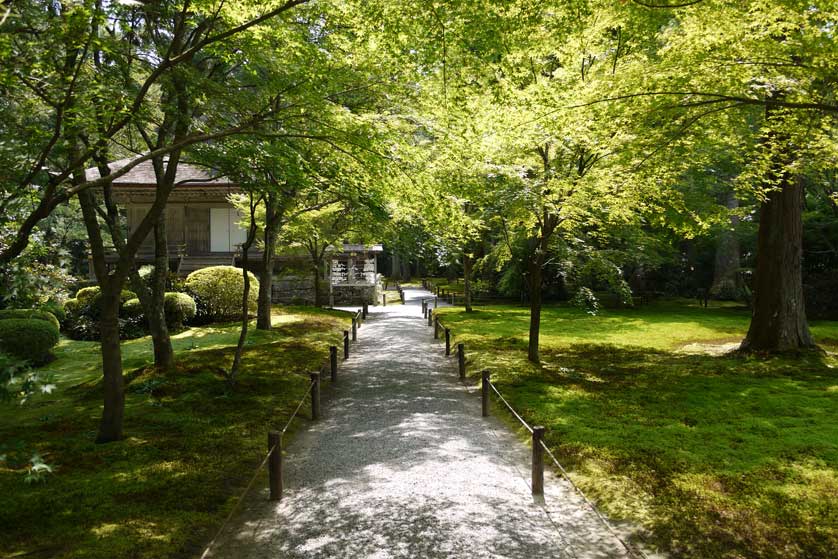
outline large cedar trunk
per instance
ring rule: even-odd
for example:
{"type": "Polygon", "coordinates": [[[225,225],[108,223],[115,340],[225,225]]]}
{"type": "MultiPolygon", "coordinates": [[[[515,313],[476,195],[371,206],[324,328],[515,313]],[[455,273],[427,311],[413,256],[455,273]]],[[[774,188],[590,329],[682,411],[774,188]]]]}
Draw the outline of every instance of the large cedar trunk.
{"type": "Polygon", "coordinates": [[[529,265],[529,275],[530,282],[529,286],[530,306],[530,323],[528,349],[528,360],[536,364],[540,362],[539,346],[540,324],[540,316],[542,304],[542,278],[544,254],[539,250],[531,257],[529,265]]]}
{"type": "Polygon", "coordinates": [[[124,401],[123,371],[122,367],[118,315],[119,311],[121,286],[114,282],[106,282],[102,287],[102,304],[101,315],[99,323],[100,328],[104,397],[103,412],[96,441],[98,443],[106,443],[122,439],[123,435],[124,401]]]}
{"type": "Polygon", "coordinates": [[[463,254],[464,282],[464,303],[466,312],[472,312],[472,297],[471,282],[472,260],[470,255],[465,251],[463,254]]]}
{"type": "Polygon", "coordinates": [[[752,318],[747,336],[741,345],[741,350],[774,352],[796,350],[814,346],[807,324],[803,295],[801,262],[802,254],[802,218],[803,182],[783,172],[780,188],[772,191],[761,205],[757,252],[757,264],[754,279],[754,301],[752,318]]]}

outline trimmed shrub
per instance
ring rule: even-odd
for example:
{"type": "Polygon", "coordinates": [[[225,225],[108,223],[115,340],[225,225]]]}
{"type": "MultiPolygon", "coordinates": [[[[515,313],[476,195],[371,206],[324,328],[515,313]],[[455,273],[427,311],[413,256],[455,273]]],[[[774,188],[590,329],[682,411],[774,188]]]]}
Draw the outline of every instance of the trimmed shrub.
{"type": "Polygon", "coordinates": [[[10,355],[28,360],[37,365],[49,361],[51,354],[51,349],[59,342],[59,331],[50,321],[32,318],[12,318],[0,320],[0,350],[10,355]]]}
{"type": "Polygon", "coordinates": [[[164,311],[168,328],[178,329],[182,329],[185,323],[195,318],[197,310],[196,303],[194,299],[186,293],[172,292],[166,292],[164,298],[164,311]]]}
{"type": "Polygon", "coordinates": [[[75,298],[80,302],[84,304],[89,303],[92,298],[100,293],[101,290],[99,286],[91,286],[89,287],[84,287],[78,291],[75,298]]]}
{"type": "MultiPolygon", "coordinates": [[[[241,269],[230,266],[218,266],[200,269],[193,272],[187,277],[185,286],[190,295],[194,298],[197,308],[196,318],[201,322],[208,322],[228,320],[234,320],[241,317],[241,307],[244,288],[244,282],[241,269]]],[[[248,272],[251,285],[248,302],[249,310],[255,312],[257,305],[259,282],[252,273],[248,272]]]]}
{"type": "Polygon", "coordinates": [[[0,310],[0,320],[13,319],[19,318],[43,320],[49,322],[54,325],[56,329],[60,329],[60,324],[56,316],[49,312],[37,310],[21,309],[7,309],[5,310],[0,310]]]}
{"type": "Polygon", "coordinates": [[[144,311],[142,306],[138,298],[133,298],[123,303],[121,311],[121,315],[126,318],[144,318],[144,311]]]}

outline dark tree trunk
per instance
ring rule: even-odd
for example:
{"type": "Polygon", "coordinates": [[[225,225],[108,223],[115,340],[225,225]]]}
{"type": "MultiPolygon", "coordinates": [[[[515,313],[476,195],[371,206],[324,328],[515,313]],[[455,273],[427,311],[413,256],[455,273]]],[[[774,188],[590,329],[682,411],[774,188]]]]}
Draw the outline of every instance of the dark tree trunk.
{"type": "MultiPolygon", "coordinates": [[[[718,239],[715,254],[713,283],[710,290],[712,295],[716,297],[727,298],[735,297],[737,289],[740,285],[739,271],[740,265],[740,247],[736,229],[739,223],[739,218],[735,215],[730,215],[730,225],[720,232],[718,239]]],[[[732,189],[725,194],[725,205],[730,210],[734,210],[739,207],[739,202],[732,189]]]]}
{"type": "Polygon", "coordinates": [[[119,312],[121,287],[118,282],[108,281],[101,284],[102,307],[99,325],[100,329],[104,396],[104,406],[96,442],[103,443],[121,440],[123,436],[124,402],[124,387],[118,316],[119,312]]]}
{"type": "Polygon", "coordinates": [[[314,262],[312,266],[312,277],[314,284],[314,294],[315,298],[314,303],[316,307],[322,307],[322,294],[320,286],[320,269],[318,263],[314,262]]]}
{"type": "Polygon", "coordinates": [[[262,264],[259,273],[259,288],[257,308],[257,329],[264,330],[270,330],[272,326],[271,316],[272,306],[272,286],[275,250],[276,239],[278,231],[279,217],[280,212],[277,201],[276,194],[270,194],[266,196],[265,203],[266,212],[264,234],[264,252],[262,264]]]}
{"type": "Polygon", "coordinates": [[[472,312],[472,295],[471,282],[472,262],[471,255],[464,251],[463,256],[464,280],[464,303],[466,312],[472,312]]]}
{"type": "Polygon", "coordinates": [[[242,300],[241,330],[234,356],[234,360],[227,378],[230,385],[235,385],[236,378],[239,371],[243,352],[243,348],[248,334],[249,316],[249,295],[251,285],[248,270],[248,262],[249,250],[255,240],[256,234],[255,212],[257,203],[254,202],[251,194],[250,213],[250,225],[247,237],[242,246],[242,269],[244,285],[242,300]]]}
{"type": "Polygon", "coordinates": [[[541,250],[537,250],[532,256],[529,263],[529,275],[530,287],[529,291],[530,305],[530,320],[528,350],[528,360],[534,363],[540,363],[539,343],[540,327],[540,317],[542,305],[542,276],[543,270],[544,254],[541,250]]]}
{"type": "Polygon", "coordinates": [[[780,188],[770,192],[760,209],[760,219],[757,243],[757,263],[755,275],[753,313],[748,333],[741,345],[741,350],[774,352],[796,350],[814,346],[807,324],[803,295],[801,263],[802,253],[802,221],[803,183],[780,169],[780,188]]]}
{"type": "Polygon", "coordinates": [[[155,367],[161,370],[170,370],[174,365],[174,353],[166,321],[164,303],[169,267],[168,244],[166,226],[166,216],[165,211],[156,221],[154,226],[155,244],[155,262],[151,292],[151,298],[146,313],[148,323],[153,343],[155,367]]]}

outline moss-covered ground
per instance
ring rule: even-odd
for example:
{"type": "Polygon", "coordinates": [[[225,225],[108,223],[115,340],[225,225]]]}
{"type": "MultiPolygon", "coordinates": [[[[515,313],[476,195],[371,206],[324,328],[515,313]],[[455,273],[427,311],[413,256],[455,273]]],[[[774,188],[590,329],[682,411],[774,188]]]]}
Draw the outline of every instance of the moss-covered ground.
{"type": "MultiPolygon", "coordinates": [[[[217,529],[266,453],[266,433],[271,429],[281,429],[309,385],[308,372],[319,370],[328,356],[328,345],[340,345],[342,333],[351,321],[346,313],[300,308],[282,308],[275,311],[273,331],[250,331],[238,383],[231,391],[221,373],[230,366],[239,325],[231,324],[192,328],[173,337],[178,363],[175,372],[159,374],[150,369],[151,341],[146,338],[123,343],[127,388],[125,440],[100,446],[93,443],[101,409],[101,371],[97,343],[63,340],[55,352],[57,359],[46,368],[58,388],[51,394],[39,396],[24,405],[0,402],[0,442],[7,460],[0,462],[0,547],[1,557],[146,558],[195,557],[217,529]],[[41,482],[24,483],[29,458],[35,451],[56,469],[41,482]]],[[[305,405],[297,426],[307,421],[308,409],[305,405]]]]}
{"type": "Polygon", "coordinates": [[[470,381],[477,381],[481,369],[488,368],[497,387],[529,422],[547,427],[547,441],[570,471],[573,479],[613,518],[630,520],[646,529],[643,539],[677,557],[708,558],[833,558],[838,556],[838,357],[838,322],[812,323],[812,333],[825,351],[780,357],[713,354],[714,349],[728,347],[742,338],[750,321],[748,310],[729,306],[701,308],[686,300],[590,315],[576,309],[557,307],[544,309],[541,334],[542,365],[534,366],[526,360],[529,311],[520,307],[478,307],[472,314],[456,308],[439,309],[444,324],[452,329],[453,341],[465,343],[470,381]]]}

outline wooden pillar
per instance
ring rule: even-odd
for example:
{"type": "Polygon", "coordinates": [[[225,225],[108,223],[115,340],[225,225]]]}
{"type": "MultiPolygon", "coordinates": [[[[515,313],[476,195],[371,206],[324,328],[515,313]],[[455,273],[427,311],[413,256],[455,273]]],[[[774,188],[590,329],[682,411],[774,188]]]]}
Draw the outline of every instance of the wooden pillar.
{"type": "Polygon", "coordinates": [[[445,327],[447,328],[444,328],[445,344],[445,354],[446,356],[450,356],[451,350],[451,341],[450,328],[445,327]]]}
{"type": "Polygon", "coordinates": [[[458,343],[457,346],[458,367],[459,375],[460,380],[464,380],[466,375],[464,345],[463,343],[458,343]]]}
{"type": "Polygon", "coordinates": [[[336,382],[337,380],[338,365],[337,354],[337,346],[330,346],[330,373],[332,382],[336,382]]]}
{"type": "Polygon", "coordinates": [[[349,357],[349,343],[350,345],[349,331],[345,330],[344,331],[343,341],[344,343],[344,359],[348,359],[349,357]]]}
{"type": "Polygon", "coordinates": [[[482,372],[481,394],[482,404],[482,417],[488,417],[489,413],[489,407],[490,373],[487,369],[482,372]]]}

